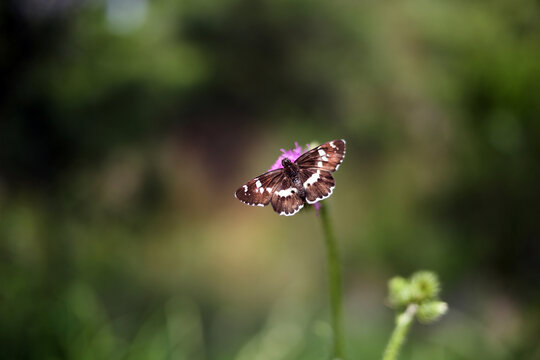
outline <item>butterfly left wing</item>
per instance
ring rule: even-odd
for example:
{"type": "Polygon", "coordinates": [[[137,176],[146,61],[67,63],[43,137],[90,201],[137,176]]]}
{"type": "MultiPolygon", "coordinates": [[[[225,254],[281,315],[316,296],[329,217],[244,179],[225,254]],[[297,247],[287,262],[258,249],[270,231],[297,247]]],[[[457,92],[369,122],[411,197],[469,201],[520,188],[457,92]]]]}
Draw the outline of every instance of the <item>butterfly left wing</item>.
{"type": "Polygon", "coordinates": [[[283,180],[283,172],[281,168],[277,170],[274,170],[261,175],[251,180],[239,188],[235,193],[235,197],[244,203],[253,206],[266,206],[270,201],[275,187],[283,180]]]}
{"type": "Polygon", "coordinates": [[[283,176],[282,180],[276,186],[271,200],[273,208],[279,215],[291,216],[295,214],[302,209],[304,205],[304,201],[299,195],[297,188],[294,187],[290,179],[285,176],[283,176]]]}
{"type": "Polygon", "coordinates": [[[335,140],[328,142],[308,151],[299,157],[295,162],[300,169],[305,169],[324,170],[330,172],[336,171],[343,160],[346,152],[346,144],[345,140],[341,139],[339,140],[335,140]]]}

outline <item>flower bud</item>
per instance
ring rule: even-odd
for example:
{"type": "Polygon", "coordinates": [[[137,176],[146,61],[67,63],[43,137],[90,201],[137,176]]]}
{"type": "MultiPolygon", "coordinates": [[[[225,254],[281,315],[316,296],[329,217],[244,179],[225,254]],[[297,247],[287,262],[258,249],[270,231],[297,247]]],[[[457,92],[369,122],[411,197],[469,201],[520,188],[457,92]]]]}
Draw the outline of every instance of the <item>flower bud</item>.
{"type": "Polygon", "coordinates": [[[391,279],[388,284],[389,292],[389,301],[392,307],[399,307],[407,305],[410,301],[410,286],[407,280],[398,276],[391,279]]]}
{"type": "Polygon", "coordinates": [[[419,306],[417,312],[417,318],[420,322],[424,323],[428,323],[432,322],[436,320],[447,312],[448,308],[447,303],[440,301],[431,301],[424,303],[419,306]]]}
{"type": "Polygon", "coordinates": [[[411,296],[414,302],[422,302],[428,300],[436,299],[439,294],[440,290],[440,284],[436,274],[432,272],[428,271],[420,271],[413,274],[410,280],[411,288],[411,296]]]}

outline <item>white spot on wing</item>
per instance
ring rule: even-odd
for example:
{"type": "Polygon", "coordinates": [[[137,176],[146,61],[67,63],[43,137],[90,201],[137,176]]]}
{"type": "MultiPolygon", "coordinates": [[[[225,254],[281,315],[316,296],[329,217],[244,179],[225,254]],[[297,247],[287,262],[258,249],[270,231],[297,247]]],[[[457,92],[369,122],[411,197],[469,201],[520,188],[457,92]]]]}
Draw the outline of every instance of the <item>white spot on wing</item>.
{"type": "Polygon", "coordinates": [[[277,195],[281,197],[285,197],[297,192],[298,191],[294,188],[290,188],[282,190],[276,192],[277,195]]]}
{"type": "Polygon", "coordinates": [[[320,177],[320,171],[318,170],[317,172],[313,174],[304,182],[303,186],[306,187],[310,186],[316,182],[317,182],[320,177]]]}
{"type": "Polygon", "coordinates": [[[326,153],[323,149],[319,149],[318,152],[320,156],[325,156],[326,154],[326,153]]]}
{"type": "Polygon", "coordinates": [[[263,185],[262,184],[258,178],[256,181],[256,185],[258,189],[259,188],[263,185]]]}
{"type": "Polygon", "coordinates": [[[319,161],[318,164],[319,167],[322,167],[323,166],[323,162],[321,161],[319,161]]]}
{"type": "Polygon", "coordinates": [[[245,192],[247,192],[248,188],[248,186],[247,185],[243,185],[244,191],[245,192]]]}

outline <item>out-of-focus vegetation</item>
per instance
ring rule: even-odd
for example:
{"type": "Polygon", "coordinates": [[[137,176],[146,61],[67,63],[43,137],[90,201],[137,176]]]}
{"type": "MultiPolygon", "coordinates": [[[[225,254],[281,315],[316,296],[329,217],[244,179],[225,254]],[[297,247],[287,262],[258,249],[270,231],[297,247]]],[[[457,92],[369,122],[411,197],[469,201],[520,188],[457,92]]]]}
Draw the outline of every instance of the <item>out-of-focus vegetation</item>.
{"type": "Polygon", "coordinates": [[[385,349],[383,360],[396,360],[415,319],[425,324],[431,323],[436,321],[448,311],[448,304],[438,299],[441,288],[437,275],[429,271],[418,271],[408,279],[398,276],[394,277],[389,281],[388,286],[389,293],[388,300],[390,306],[397,310],[395,321],[395,328],[385,349]]]}
{"type": "Polygon", "coordinates": [[[378,359],[393,325],[392,312],[384,304],[387,278],[427,268],[439,273],[451,311],[435,325],[414,327],[401,359],[528,359],[540,357],[540,10],[537,0],[455,1],[159,0],[46,1],[4,0],[0,4],[0,352],[5,359],[325,359],[330,347],[322,236],[313,210],[289,218],[279,217],[269,209],[246,207],[231,196],[236,188],[271,165],[282,147],[343,137],[347,140],[347,158],[336,175],[337,187],[329,201],[344,262],[344,286],[348,353],[351,359],[378,359]]]}

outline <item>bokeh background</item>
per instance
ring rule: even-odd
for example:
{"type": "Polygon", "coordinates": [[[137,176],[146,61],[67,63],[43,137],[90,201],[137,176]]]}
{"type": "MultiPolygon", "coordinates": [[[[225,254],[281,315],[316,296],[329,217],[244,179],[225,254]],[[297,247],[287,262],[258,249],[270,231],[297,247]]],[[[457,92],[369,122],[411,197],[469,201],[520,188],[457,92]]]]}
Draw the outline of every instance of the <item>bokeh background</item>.
{"type": "Polygon", "coordinates": [[[0,7],[0,354],[4,359],[235,359],[327,359],[330,348],[324,248],[319,220],[312,208],[285,219],[268,208],[251,208],[235,200],[232,193],[247,180],[267,170],[284,148],[345,137],[348,157],[336,175],[337,189],[325,203],[331,212],[343,259],[347,347],[350,359],[379,359],[393,325],[393,312],[386,306],[386,283],[391,276],[427,269],[437,272],[443,283],[442,298],[449,303],[450,312],[435,325],[414,325],[401,359],[539,359],[540,347],[540,6],[537,0],[479,0],[327,1],[311,0],[3,0],[0,7]]]}

